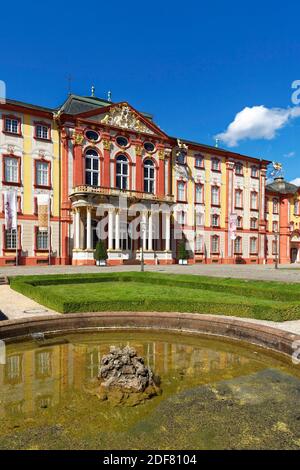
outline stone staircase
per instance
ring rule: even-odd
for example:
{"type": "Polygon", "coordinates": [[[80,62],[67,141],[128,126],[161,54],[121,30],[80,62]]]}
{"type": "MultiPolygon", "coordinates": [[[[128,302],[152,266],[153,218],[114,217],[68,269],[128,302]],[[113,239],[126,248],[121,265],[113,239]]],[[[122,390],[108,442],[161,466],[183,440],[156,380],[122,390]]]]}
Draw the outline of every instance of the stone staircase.
{"type": "Polygon", "coordinates": [[[9,283],[7,277],[5,276],[0,275],[0,285],[8,285],[9,283]]]}

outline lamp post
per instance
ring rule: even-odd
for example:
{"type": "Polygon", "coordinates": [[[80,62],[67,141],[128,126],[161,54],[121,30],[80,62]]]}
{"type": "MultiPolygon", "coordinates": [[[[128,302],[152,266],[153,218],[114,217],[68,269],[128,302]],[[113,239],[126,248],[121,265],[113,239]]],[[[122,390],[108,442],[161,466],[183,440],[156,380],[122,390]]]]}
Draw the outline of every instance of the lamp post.
{"type": "Polygon", "coordinates": [[[144,235],[146,231],[146,224],[143,220],[140,225],[141,229],[142,238],[141,243],[141,272],[144,272],[144,235]]]}
{"type": "Polygon", "coordinates": [[[275,259],[275,269],[278,269],[278,233],[276,230],[275,235],[275,244],[276,248],[275,259]]]}

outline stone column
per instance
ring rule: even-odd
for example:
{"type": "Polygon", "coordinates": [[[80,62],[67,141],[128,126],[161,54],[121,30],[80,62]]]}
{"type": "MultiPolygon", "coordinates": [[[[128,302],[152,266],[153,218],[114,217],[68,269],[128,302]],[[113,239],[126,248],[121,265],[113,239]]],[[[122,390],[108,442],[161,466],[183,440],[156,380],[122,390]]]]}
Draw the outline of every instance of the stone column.
{"type": "Polygon", "coordinates": [[[75,209],[74,226],[74,247],[75,249],[79,249],[80,247],[80,212],[79,208],[77,208],[75,209]]]}
{"type": "Polygon", "coordinates": [[[118,250],[120,249],[120,215],[119,210],[116,210],[115,217],[115,249],[118,250]]]}
{"type": "Polygon", "coordinates": [[[148,222],[148,250],[152,251],[153,249],[152,237],[153,223],[153,218],[151,210],[149,213],[148,222]]]}
{"type": "Polygon", "coordinates": [[[92,225],[91,214],[92,208],[88,206],[87,207],[87,218],[86,237],[86,248],[87,250],[91,250],[92,248],[92,225]]]}
{"type": "Polygon", "coordinates": [[[168,212],[166,213],[165,228],[165,249],[166,251],[170,251],[170,212],[168,212]]]}
{"type": "Polygon", "coordinates": [[[109,209],[108,216],[108,249],[111,250],[113,249],[113,224],[114,214],[113,209],[109,209]]]}

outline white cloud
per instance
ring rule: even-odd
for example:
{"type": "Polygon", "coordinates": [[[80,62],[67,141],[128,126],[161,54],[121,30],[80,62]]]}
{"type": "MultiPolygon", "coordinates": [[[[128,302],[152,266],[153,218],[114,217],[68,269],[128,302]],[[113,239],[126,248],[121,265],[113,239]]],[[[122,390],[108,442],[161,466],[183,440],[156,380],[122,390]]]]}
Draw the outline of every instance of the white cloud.
{"type": "Polygon", "coordinates": [[[296,178],[289,183],[293,184],[297,186],[300,186],[300,177],[296,178]]]}
{"type": "Polygon", "coordinates": [[[283,155],[284,158],[292,158],[297,154],[293,151],[290,152],[283,155]]]}
{"type": "Polygon", "coordinates": [[[272,140],[276,135],[276,131],[282,128],[292,119],[300,116],[300,107],[286,108],[288,109],[278,108],[268,108],[261,104],[260,106],[246,107],[241,111],[237,113],[233,121],[230,123],[225,132],[219,133],[216,137],[225,143],[230,147],[236,146],[239,141],[247,139],[261,139],[272,140]]]}

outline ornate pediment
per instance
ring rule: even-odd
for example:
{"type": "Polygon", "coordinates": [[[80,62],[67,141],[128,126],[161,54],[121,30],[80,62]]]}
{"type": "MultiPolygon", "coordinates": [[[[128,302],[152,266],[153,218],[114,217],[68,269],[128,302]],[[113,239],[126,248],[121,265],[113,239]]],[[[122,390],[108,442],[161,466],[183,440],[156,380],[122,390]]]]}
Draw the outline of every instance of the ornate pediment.
{"type": "Polygon", "coordinates": [[[102,118],[101,123],[107,124],[118,127],[131,130],[138,132],[146,133],[152,135],[155,133],[145,125],[136,115],[127,104],[123,104],[121,105],[111,107],[108,113],[102,118]]]}

